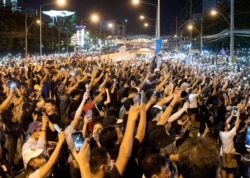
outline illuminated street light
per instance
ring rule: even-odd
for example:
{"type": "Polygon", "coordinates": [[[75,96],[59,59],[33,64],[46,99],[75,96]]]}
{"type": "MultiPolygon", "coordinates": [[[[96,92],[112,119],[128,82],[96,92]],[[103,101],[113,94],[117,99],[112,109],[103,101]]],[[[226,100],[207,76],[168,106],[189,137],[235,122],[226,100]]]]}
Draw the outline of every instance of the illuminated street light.
{"type": "Polygon", "coordinates": [[[228,23],[229,26],[230,24],[230,23],[226,17],[221,13],[215,10],[211,10],[210,14],[213,16],[216,16],[218,14],[222,16],[224,20],[228,23]]]}
{"type": "Polygon", "coordinates": [[[147,27],[150,25],[148,23],[144,23],[144,26],[147,27]]]}
{"type": "Polygon", "coordinates": [[[98,14],[94,14],[91,16],[91,20],[96,23],[100,21],[100,18],[98,14]]]}
{"type": "Polygon", "coordinates": [[[155,33],[156,38],[160,38],[160,0],[157,0],[157,4],[151,3],[146,2],[138,0],[132,0],[132,3],[136,5],[140,3],[141,3],[154,6],[156,7],[156,26],[155,24],[156,28],[155,26],[156,30],[156,35],[155,33]]]}
{"type": "Polygon", "coordinates": [[[218,14],[228,23],[230,31],[230,62],[232,62],[232,60],[234,57],[234,0],[231,0],[231,13],[230,13],[231,15],[230,20],[231,18],[231,22],[229,22],[229,20],[221,13],[215,10],[213,10],[210,12],[212,16],[214,16],[218,14]]]}
{"type": "MultiPolygon", "coordinates": [[[[201,26],[200,29],[201,27],[200,31],[194,26],[192,24],[188,25],[188,29],[190,30],[190,38],[192,41],[191,37],[192,39],[192,34],[191,33],[193,32],[191,32],[194,28],[196,31],[200,36],[200,52],[202,53],[203,42],[202,37],[202,35],[203,27],[201,22],[201,26]]],[[[191,42],[190,43],[191,45],[191,42]]]]}
{"type": "Polygon", "coordinates": [[[112,23],[108,23],[108,27],[111,28],[113,28],[113,24],[112,23]]]}
{"type": "Polygon", "coordinates": [[[157,38],[157,27],[156,20],[152,18],[146,17],[143,15],[141,15],[139,16],[140,20],[145,20],[146,19],[154,22],[155,24],[155,35],[157,38]]]}
{"type": "Polygon", "coordinates": [[[101,23],[100,16],[97,14],[92,14],[90,18],[92,22],[97,23],[99,23],[99,36],[101,40],[101,23]]]}
{"type": "Polygon", "coordinates": [[[58,0],[54,2],[53,2],[40,5],[40,19],[39,17],[40,21],[40,56],[42,56],[42,50],[43,46],[42,41],[42,23],[43,25],[42,16],[42,8],[49,5],[56,4],[62,5],[66,3],[65,2],[64,0],[58,0]]]}
{"type": "Polygon", "coordinates": [[[111,32],[113,35],[114,31],[113,33],[114,28],[114,24],[112,23],[108,23],[108,28],[111,29],[111,32]]]}
{"type": "Polygon", "coordinates": [[[189,51],[191,54],[192,46],[192,35],[193,25],[189,24],[191,25],[188,25],[188,29],[190,32],[190,46],[189,51]]]}

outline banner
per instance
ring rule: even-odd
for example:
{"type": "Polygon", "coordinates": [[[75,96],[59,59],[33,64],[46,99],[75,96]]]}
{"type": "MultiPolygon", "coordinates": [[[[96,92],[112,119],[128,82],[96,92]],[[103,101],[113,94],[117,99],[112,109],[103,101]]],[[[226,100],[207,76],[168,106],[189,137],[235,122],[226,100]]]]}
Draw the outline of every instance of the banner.
{"type": "Polygon", "coordinates": [[[156,54],[160,53],[161,49],[162,42],[162,38],[160,38],[156,40],[156,45],[155,52],[156,54]]]}

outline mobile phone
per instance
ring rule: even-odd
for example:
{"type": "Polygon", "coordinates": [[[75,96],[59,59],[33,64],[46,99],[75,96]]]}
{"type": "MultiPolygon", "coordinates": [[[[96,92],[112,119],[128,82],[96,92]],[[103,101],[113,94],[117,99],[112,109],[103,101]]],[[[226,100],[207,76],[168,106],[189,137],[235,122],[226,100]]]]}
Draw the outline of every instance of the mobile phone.
{"type": "Polygon", "coordinates": [[[246,142],[245,146],[246,148],[250,148],[250,125],[247,126],[246,137],[246,142]]]}
{"type": "Polygon", "coordinates": [[[85,84],[85,88],[87,91],[88,88],[88,84],[85,84]]]}
{"type": "Polygon", "coordinates": [[[57,125],[59,124],[53,124],[55,130],[59,133],[61,132],[61,128],[57,125]]]}
{"type": "Polygon", "coordinates": [[[16,83],[15,82],[10,80],[9,82],[8,80],[8,87],[11,88],[15,88],[16,87],[16,83]]]}
{"type": "Polygon", "coordinates": [[[135,98],[135,102],[139,104],[141,104],[141,93],[137,93],[136,97],[135,98]]]}
{"type": "Polygon", "coordinates": [[[233,106],[233,116],[237,116],[238,110],[237,106],[233,106]]]}
{"type": "Polygon", "coordinates": [[[154,96],[157,96],[157,91],[154,90],[153,93],[154,96]]]}
{"type": "Polygon", "coordinates": [[[86,114],[87,118],[92,120],[92,115],[93,111],[91,110],[87,110],[86,114]]]}
{"type": "Polygon", "coordinates": [[[80,151],[82,147],[84,142],[84,138],[83,135],[81,131],[77,132],[72,133],[72,138],[74,146],[77,152],[79,152],[80,151]]]}

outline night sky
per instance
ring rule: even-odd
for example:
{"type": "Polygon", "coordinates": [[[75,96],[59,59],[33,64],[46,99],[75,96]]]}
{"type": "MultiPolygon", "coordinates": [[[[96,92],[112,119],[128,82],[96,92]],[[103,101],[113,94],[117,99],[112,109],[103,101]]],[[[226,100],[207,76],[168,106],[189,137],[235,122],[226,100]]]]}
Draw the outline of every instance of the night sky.
{"type": "MultiPolygon", "coordinates": [[[[43,7],[43,10],[48,10],[52,9],[59,10],[66,10],[75,11],[77,15],[83,19],[87,19],[94,12],[99,13],[103,20],[127,21],[126,28],[127,26],[127,33],[136,34],[154,34],[154,21],[147,21],[152,25],[146,29],[143,26],[143,22],[139,19],[139,15],[143,14],[145,16],[150,18],[155,19],[156,14],[156,10],[155,6],[143,4],[136,6],[132,5],[131,0],[67,0],[67,5],[61,8],[54,6],[47,6],[43,7]]],[[[161,35],[171,35],[175,34],[176,30],[176,16],[177,18],[178,26],[182,23],[189,19],[190,13],[190,8],[189,4],[190,0],[161,0],[161,35]]],[[[53,1],[51,0],[25,0],[26,6],[29,8],[34,8],[39,10],[39,6],[53,1]]],[[[193,13],[201,12],[200,0],[193,0],[193,13]]],[[[142,0],[145,2],[157,4],[157,0],[142,0]]]]}

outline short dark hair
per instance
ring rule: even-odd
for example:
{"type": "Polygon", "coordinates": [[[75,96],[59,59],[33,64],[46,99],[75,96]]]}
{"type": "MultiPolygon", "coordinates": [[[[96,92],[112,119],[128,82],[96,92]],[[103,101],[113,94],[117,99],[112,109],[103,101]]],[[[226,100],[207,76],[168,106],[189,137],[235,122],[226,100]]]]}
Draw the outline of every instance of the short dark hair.
{"type": "Polygon", "coordinates": [[[101,148],[98,147],[94,148],[93,148],[90,153],[90,159],[89,163],[90,165],[91,173],[95,173],[94,174],[98,172],[99,171],[99,167],[103,164],[107,164],[108,159],[107,155],[108,153],[106,149],[105,148],[101,148]]]}
{"type": "Polygon", "coordinates": [[[56,103],[54,99],[52,98],[47,98],[46,100],[45,98],[45,103],[49,103],[53,105],[56,105],[56,103]]]}
{"type": "Polygon", "coordinates": [[[180,146],[178,150],[179,154],[178,167],[179,174],[184,178],[215,178],[217,175],[217,171],[220,166],[220,157],[219,150],[216,143],[212,138],[207,137],[205,138],[192,138],[188,139],[180,146]]]}
{"type": "Polygon", "coordinates": [[[160,174],[161,172],[161,168],[166,166],[167,160],[164,156],[159,153],[154,153],[156,154],[152,154],[146,155],[145,159],[143,160],[142,167],[142,171],[146,178],[150,178],[155,174],[160,174]]]}
{"type": "Polygon", "coordinates": [[[114,126],[109,126],[105,128],[104,128],[101,133],[99,139],[102,146],[107,149],[107,150],[112,149],[115,147],[115,142],[116,142],[118,138],[116,130],[114,126]]]}
{"type": "Polygon", "coordinates": [[[130,88],[128,92],[129,94],[133,93],[137,94],[138,93],[138,89],[133,87],[131,88],[130,88]]]}

